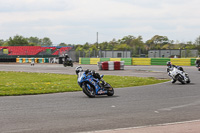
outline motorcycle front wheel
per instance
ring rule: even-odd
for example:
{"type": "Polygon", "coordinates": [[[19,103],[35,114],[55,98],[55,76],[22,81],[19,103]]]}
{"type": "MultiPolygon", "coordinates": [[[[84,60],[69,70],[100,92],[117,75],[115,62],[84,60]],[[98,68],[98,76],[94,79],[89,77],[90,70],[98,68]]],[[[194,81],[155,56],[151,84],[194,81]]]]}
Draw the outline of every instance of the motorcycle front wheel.
{"type": "Polygon", "coordinates": [[[82,86],[83,91],[88,97],[93,98],[95,97],[95,88],[89,84],[83,84],[83,88],[82,86]]]}
{"type": "Polygon", "coordinates": [[[189,79],[186,81],[186,83],[190,83],[191,82],[189,76],[185,76],[189,79]]]}
{"type": "Polygon", "coordinates": [[[184,77],[182,75],[178,74],[177,77],[178,81],[182,83],[183,84],[185,84],[184,77]]]}
{"type": "Polygon", "coordinates": [[[110,84],[108,83],[106,83],[105,87],[107,91],[107,95],[109,96],[113,96],[114,94],[114,90],[110,84]]]}
{"type": "Polygon", "coordinates": [[[109,88],[107,91],[107,95],[109,96],[113,96],[114,94],[114,89],[113,88],[109,88]]]}

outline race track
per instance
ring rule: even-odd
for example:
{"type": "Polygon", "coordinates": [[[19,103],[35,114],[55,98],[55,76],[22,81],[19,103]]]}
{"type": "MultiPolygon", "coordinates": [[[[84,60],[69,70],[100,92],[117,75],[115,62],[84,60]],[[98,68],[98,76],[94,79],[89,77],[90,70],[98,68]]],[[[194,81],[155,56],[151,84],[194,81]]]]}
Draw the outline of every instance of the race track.
{"type": "MultiPolygon", "coordinates": [[[[89,98],[81,92],[72,92],[40,95],[18,96],[14,96],[0,97],[0,128],[2,133],[47,133],[54,133],[81,132],[103,130],[121,128],[134,127],[159,124],[195,120],[200,120],[200,85],[199,80],[200,76],[200,72],[194,67],[184,67],[185,71],[188,72],[191,79],[191,84],[183,85],[179,83],[172,84],[168,82],[160,84],[137,87],[119,88],[115,88],[115,94],[113,97],[101,96],[94,98],[89,98]]],[[[36,64],[36,66],[32,67],[28,64],[18,64],[12,63],[10,64],[0,64],[0,71],[16,71],[57,73],[70,74],[75,74],[74,71],[75,67],[69,67],[65,68],[59,64],[36,64]]],[[[125,66],[125,70],[115,71],[99,71],[100,73],[105,75],[109,74],[117,75],[140,76],[162,78],[168,78],[166,72],[166,66],[125,66]]],[[[90,69],[97,70],[97,65],[82,65],[84,69],[90,69]]],[[[76,67],[79,64],[75,64],[76,67]]]]}

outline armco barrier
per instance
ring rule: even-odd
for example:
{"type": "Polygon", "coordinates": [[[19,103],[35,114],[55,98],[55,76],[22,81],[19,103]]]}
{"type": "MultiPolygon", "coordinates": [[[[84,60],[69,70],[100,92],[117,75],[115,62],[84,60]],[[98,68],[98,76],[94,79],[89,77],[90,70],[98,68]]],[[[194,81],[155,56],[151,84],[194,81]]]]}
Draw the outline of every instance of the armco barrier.
{"type": "Polygon", "coordinates": [[[26,63],[29,63],[29,59],[27,57],[25,60],[26,63]]]}
{"type": "Polygon", "coordinates": [[[191,59],[189,58],[171,58],[170,60],[173,65],[182,66],[191,66],[191,59]]]}
{"type": "Polygon", "coordinates": [[[38,61],[38,63],[44,63],[44,58],[39,58],[38,61]]]}
{"type": "Polygon", "coordinates": [[[49,59],[47,58],[45,58],[44,62],[47,63],[49,63],[49,59]]]}
{"type": "Polygon", "coordinates": [[[90,58],[90,64],[97,64],[100,60],[100,58],[90,58]]]}
{"type": "Polygon", "coordinates": [[[191,58],[191,66],[196,66],[195,61],[197,60],[195,58],[191,58]]]}
{"type": "MultiPolygon", "coordinates": [[[[79,58],[79,64],[97,64],[98,62],[113,61],[123,61],[124,63],[124,65],[166,65],[167,61],[171,61],[172,63],[172,64],[180,66],[195,66],[195,63],[196,59],[194,58],[79,58]]],[[[15,61],[21,62],[20,58],[19,60],[17,60],[15,61]]]]}
{"type": "Polygon", "coordinates": [[[19,63],[23,63],[23,59],[21,58],[19,58],[19,63]]]}
{"type": "Polygon", "coordinates": [[[81,62],[82,58],[79,58],[79,64],[81,64],[81,62]]]}
{"type": "Polygon", "coordinates": [[[121,61],[124,61],[124,65],[132,65],[132,58],[121,58],[121,61]]]}
{"type": "Polygon", "coordinates": [[[100,62],[109,61],[110,61],[110,58],[100,58],[100,62]]]}
{"type": "Polygon", "coordinates": [[[81,64],[90,64],[90,58],[81,58],[81,64]]]}
{"type": "Polygon", "coordinates": [[[151,58],[132,58],[132,65],[151,65],[151,58]]]}
{"type": "Polygon", "coordinates": [[[12,58],[2,57],[4,58],[0,58],[0,62],[16,62],[16,58],[12,58]]]}
{"type": "Polygon", "coordinates": [[[38,60],[38,58],[35,58],[35,63],[39,63],[38,60]]]}
{"type": "Polygon", "coordinates": [[[170,58],[151,58],[151,65],[166,65],[167,62],[170,61],[170,58]]]}
{"type": "Polygon", "coordinates": [[[110,61],[121,61],[121,58],[110,58],[110,61]]]}
{"type": "Polygon", "coordinates": [[[16,58],[16,62],[19,63],[19,58],[16,58]]]}
{"type": "Polygon", "coordinates": [[[26,58],[22,58],[22,62],[25,63],[26,63],[26,58]]]}
{"type": "Polygon", "coordinates": [[[29,64],[32,60],[32,58],[28,58],[28,59],[29,64]]]}
{"type": "Polygon", "coordinates": [[[49,59],[47,58],[16,58],[16,62],[19,63],[31,63],[33,61],[36,63],[49,63],[49,59]]]}

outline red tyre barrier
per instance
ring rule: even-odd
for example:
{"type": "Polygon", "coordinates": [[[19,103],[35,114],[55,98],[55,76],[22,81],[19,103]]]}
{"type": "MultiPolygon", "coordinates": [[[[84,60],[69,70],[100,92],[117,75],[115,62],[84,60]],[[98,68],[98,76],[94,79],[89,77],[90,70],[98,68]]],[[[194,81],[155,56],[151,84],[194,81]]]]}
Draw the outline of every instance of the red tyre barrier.
{"type": "Polygon", "coordinates": [[[108,61],[104,62],[101,63],[102,67],[102,70],[108,70],[108,61]]]}
{"type": "Polygon", "coordinates": [[[104,62],[99,62],[97,63],[98,65],[99,70],[124,70],[124,61],[106,61],[104,62]]]}
{"type": "Polygon", "coordinates": [[[114,61],[114,70],[120,70],[120,61],[114,61]]]}

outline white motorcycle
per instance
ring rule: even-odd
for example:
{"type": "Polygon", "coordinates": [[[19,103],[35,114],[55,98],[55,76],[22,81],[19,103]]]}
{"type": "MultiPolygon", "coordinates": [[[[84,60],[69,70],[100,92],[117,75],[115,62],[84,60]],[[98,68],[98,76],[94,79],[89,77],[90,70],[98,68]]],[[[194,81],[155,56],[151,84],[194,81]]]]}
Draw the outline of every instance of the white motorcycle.
{"type": "Polygon", "coordinates": [[[180,70],[175,67],[173,67],[171,71],[167,70],[169,75],[172,79],[172,83],[175,83],[177,81],[181,82],[182,84],[189,83],[191,82],[189,77],[188,74],[183,71],[180,70]]]}

